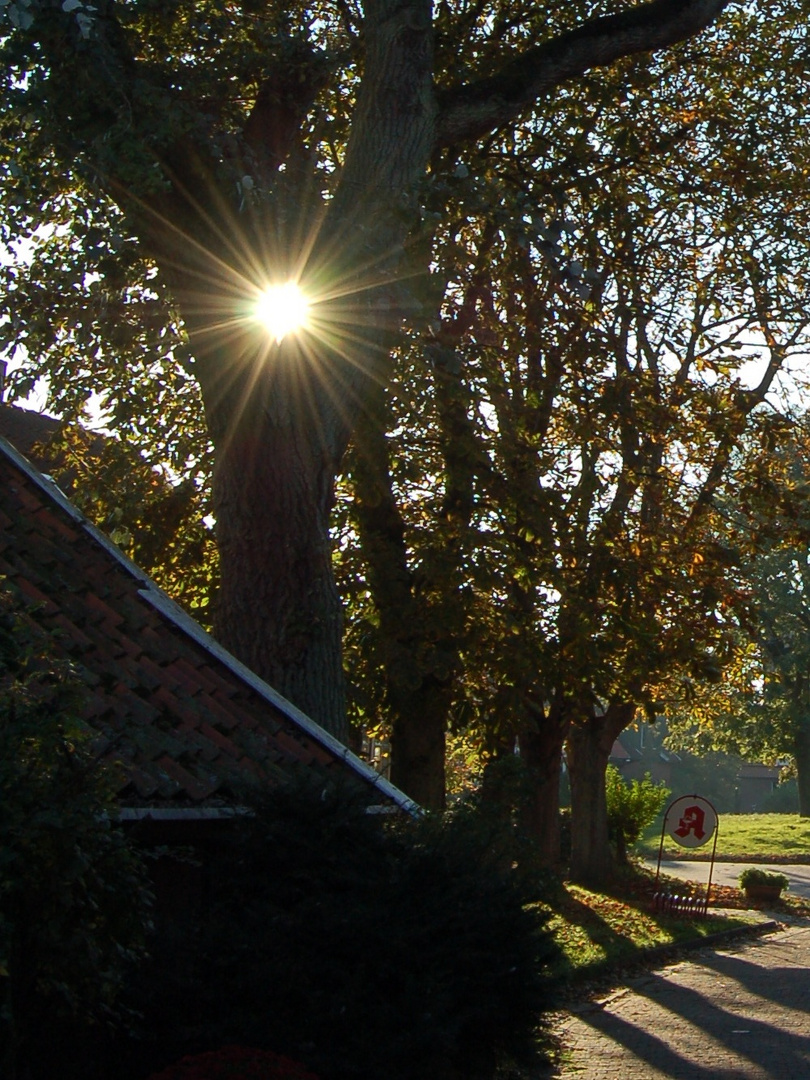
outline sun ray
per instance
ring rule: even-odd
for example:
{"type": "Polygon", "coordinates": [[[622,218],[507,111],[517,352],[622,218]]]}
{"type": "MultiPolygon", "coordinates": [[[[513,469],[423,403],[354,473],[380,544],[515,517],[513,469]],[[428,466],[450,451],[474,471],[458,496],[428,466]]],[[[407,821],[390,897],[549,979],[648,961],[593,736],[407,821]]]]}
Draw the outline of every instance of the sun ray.
{"type": "Polygon", "coordinates": [[[379,302],[374,294],[391,286],[393,270],[401,287],[411,270],[402,267],[399,249],[371,253],[358,246],[353,230],[358,223],[347,218],[336,229],[326,206],[304,198],[297,224],[288,222],[286,228],[248,228],[249,224],[266,226],[258,212],[239,215],[221,201],[222,221],[190,199],[207,225],[215,250],[210,250],[172,221],[162,223],[189,257],[182,268],[185,285],[181,308],[192,336],[192,347],[210,394],[229,401],[229,430],[219,436],[227,445],[238,432],[242,410],[258,405],[257,396],[272,402],[299,397],[299,406],[313,419],[316,436],[325,438],[330,426],[325,417],[333,411],[344,427],[352,425],[365,378],[380,378],[384,366],[380,320],[397,326],[402,315],[390,293],[379,302]]]}

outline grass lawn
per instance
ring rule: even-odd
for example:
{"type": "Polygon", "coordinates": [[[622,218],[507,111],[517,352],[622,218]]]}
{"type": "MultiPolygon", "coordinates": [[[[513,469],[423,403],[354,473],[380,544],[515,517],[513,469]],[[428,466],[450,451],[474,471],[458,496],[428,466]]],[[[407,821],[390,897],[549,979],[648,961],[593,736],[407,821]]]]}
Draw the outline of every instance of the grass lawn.
{"type": "MultiPolygon", "coordinates": [[[[716,858],[722,860],[777,862],[810,862],[810,820],[789,814],[728,814],[719,816],[716,858]]],[[[661,818],[648,828],[635,850],[637,854],[650,858],[656,858],[661,834],[661,818]]],[[[664,849],[667,855],[680,858],[709,858],[711,854],[711,842],[701,849],[683,849],[665,837],[664,849]]]]}
{"type": "MultiPolygon", "coordinates": [[[[549,973],[556,983],[577,985],[649,959],[647,950],[658,947],[685,945],[719,931],[750,926],[751,920],[744,909],[744,900],[736,889],[727,889],[716,897],[721,905],[740,907],[739,915],[713,914],[710,906],[708,918],[673,917],[653,911],[654,875],[643,869],[627,872],[608,893],[594,892],[570,883],[561,883],[540,905],[549,912],[549,923],[561,952],[549,973]]],[[[673,892],[684,892],[684,883],[670,878],[673,892]]]]}
{"type": "MultiPolygon", "coordinates": [[[[595,892],[567,882],[551,882],[540,905],[546,912],[560,952],[547,971],[552,982],[548,1006],[552,1011],[615,986],[645,970],[669,962],[668,957],[658,955],[652,950],[690,946],[718,932],[749,929],[756,920],[747,912],[745,898],[737,888],[713,886],[713,900],[706,918],[673,917],[653,911],[654,874],[644,867],[629,867],[607,892],[595,892]],[[712,906],[731,910],[713,914],[712,906]]],[[[518,1070],[503,1074],[510,1080],[549,1080],[566,1055],[548,1028],[540,1036],[538,1045],[548,1064],[528,1074],[518,1070]]],[[[773,910],[810,917],[810,902],[786,895],[773,910]]],[[[687,887],[682,881],[662,875],[663,888],[682,895],[687,887]]]]}

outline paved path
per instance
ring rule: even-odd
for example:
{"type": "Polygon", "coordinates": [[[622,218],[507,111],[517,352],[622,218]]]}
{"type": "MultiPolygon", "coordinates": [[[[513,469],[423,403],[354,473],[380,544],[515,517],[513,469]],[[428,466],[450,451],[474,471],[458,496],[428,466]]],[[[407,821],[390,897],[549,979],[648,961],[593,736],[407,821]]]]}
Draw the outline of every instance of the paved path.
{"type": "Polygon", "coordinates": [[[568,1080],[767,1080],[810,1080],[810,926],[802,925],[715,951],[704,949],[687,960],[639,979],[601,1002],[580,1007],[563,1021],[561,1035],[568,1054],[560,1075],[568,1080]]]}
{"type": "MultiPolygon", "coordinates": [[[[749,865],[757,865],[759,868],[785,874],[790,880],[790,892],[801,897],[810,898],[810,864],[764,864],[715,862],[712,881],[721,885],[737,886],[740,873],[749,865]]],[[[661,867],[662,873],[703,884],[708,880],[709,862],[683,860],[679,861],[662,860],[661,867]]],[[[645,860],[645,864],[655,872],[657,860],[645,860]]]]}

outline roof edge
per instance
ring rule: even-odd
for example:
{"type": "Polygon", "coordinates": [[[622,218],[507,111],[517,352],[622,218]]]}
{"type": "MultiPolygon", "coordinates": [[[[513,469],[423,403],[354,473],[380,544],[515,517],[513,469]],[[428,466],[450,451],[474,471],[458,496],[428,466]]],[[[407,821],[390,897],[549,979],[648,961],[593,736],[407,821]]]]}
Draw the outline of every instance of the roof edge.
{"type": "Polygon", "coordinates": [[[308,716],[290,702],[230,653],[213,638],[71,502],[51,478],[42,473],[4,437],[0,436],[0,450],[97,543],[103,547],[140,586],[139,594],[174,625],[222,663],[259,695],[343,762],[364,780],[408,814],[418,817],[423,809],[308,716]]]}
{"type": "Polygon", "coordinates": [[[166,594],[150,581],[150,587],[140,590],[140,595],[230,669],[257,693],[344,762],[365,780],[409,814],[416,815],[423,813],[421,807],[355,754],[235,657],[206,632],[202,627],[166,594]]]}

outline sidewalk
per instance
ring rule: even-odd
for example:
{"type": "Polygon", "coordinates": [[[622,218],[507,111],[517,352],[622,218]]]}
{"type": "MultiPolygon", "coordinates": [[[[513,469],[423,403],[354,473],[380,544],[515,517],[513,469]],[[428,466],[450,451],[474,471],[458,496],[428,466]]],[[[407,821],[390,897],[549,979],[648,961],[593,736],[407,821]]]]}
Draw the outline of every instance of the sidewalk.
{"type": "Polygon", "coordinates": [[[639,979],[601,1002],[584,1004],[563,1020],[560,1033],[567,1055],[559,1075],[567,1080],[808,1080],[810,1076],[810,927],[806,923],[748,942],[729,945],[716,950],[703,949],[683,961],[639,979]]]}

